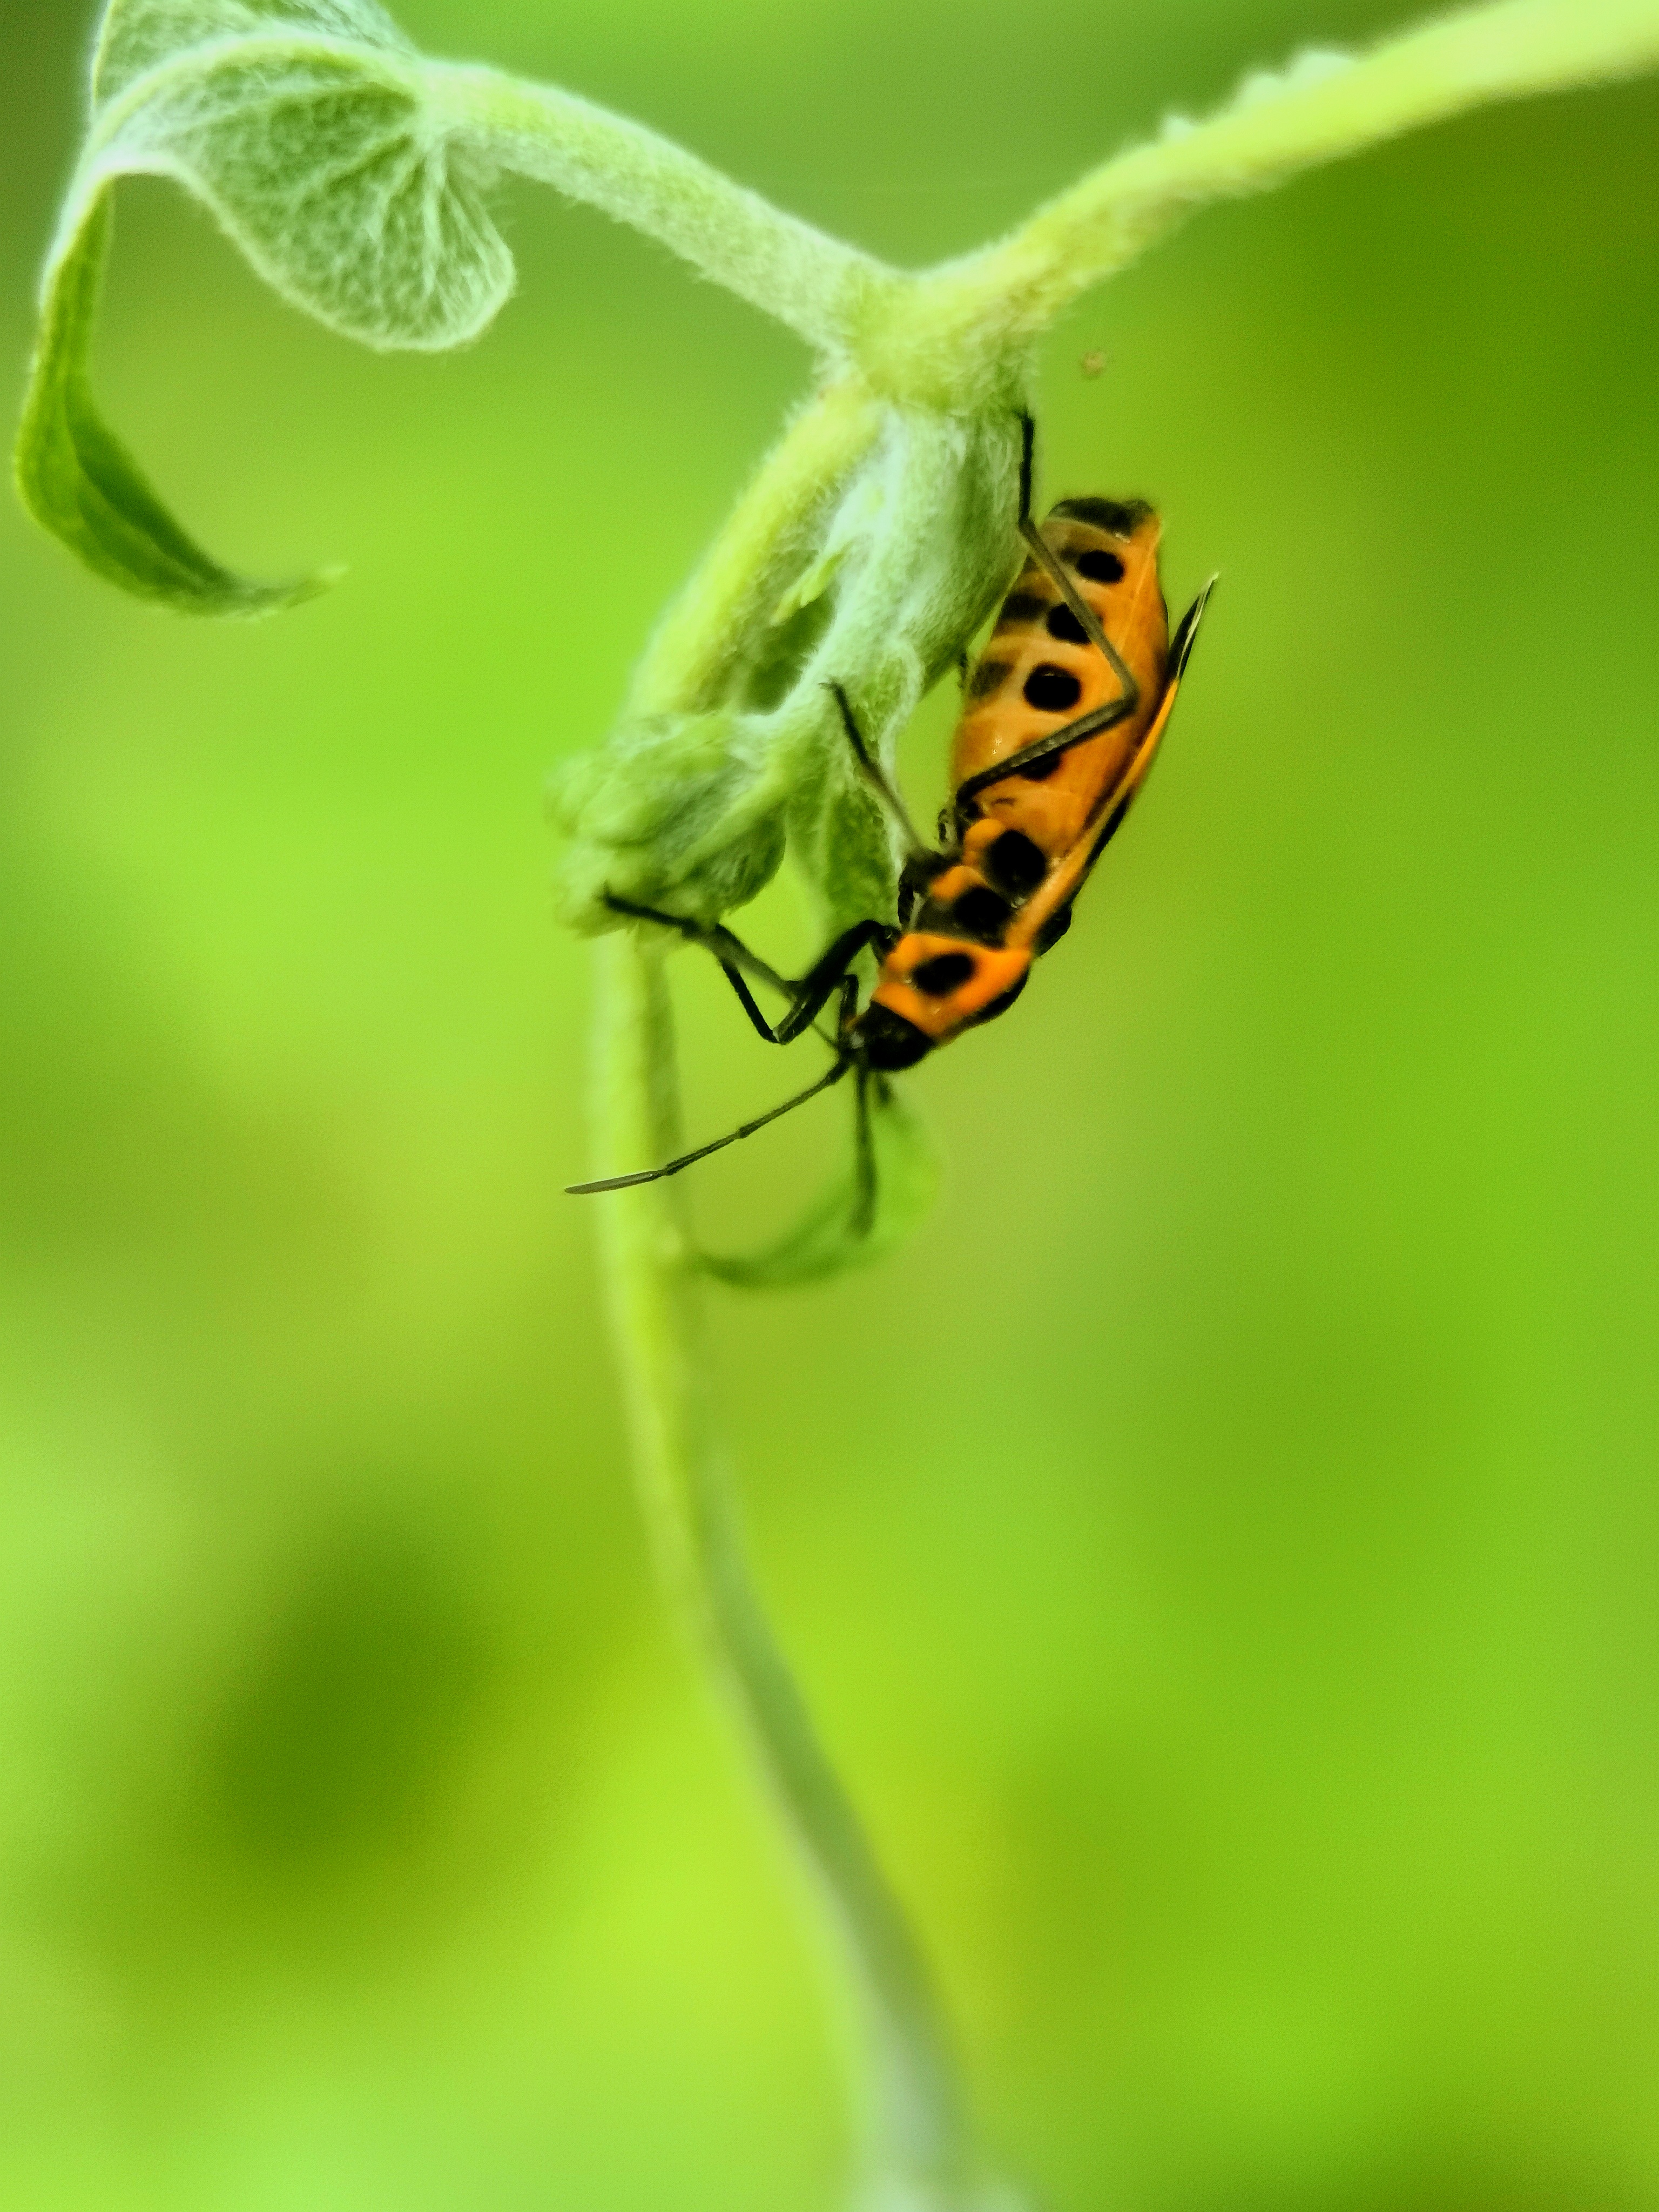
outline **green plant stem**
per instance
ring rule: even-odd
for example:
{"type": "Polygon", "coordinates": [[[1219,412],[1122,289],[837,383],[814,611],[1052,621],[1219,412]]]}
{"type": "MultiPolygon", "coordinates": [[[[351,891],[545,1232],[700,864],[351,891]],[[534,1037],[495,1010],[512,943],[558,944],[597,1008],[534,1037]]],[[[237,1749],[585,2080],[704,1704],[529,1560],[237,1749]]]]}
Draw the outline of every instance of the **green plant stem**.
{"type": "Polygon", "coordinates": [[[423,70],[424,89],[434,116],[476,142],[488,158],[598,207],[659,240],[708,275],[825,349],[849,348],[869,318],[909,281],[878,260],[773,206],[689,152],[638,124],[559,88],[522,82],[486,68],[431,64],[423,70]]]}
{"type": "Polygon", "coordinates": [[[1497,0],[1412,29],[1355,57],[1312,53],[1282,72],[1262,74],[1220,112],[1194,124],[1171,123],[1160,137],[1103,163],[1036,213],[1002,242],[923,273],[861,363],[882,386],[944,386],[975,374],[983,355],[1029,346],[1073,301],[1131,262],[1200,205],[1270,189],[1303,171],[1484,105],[1636,75],[1659,64],[1659,5],[1650,0],[1497,0]]]}
{"type": "MultiPolygon", "coordinates": [[[[612,1325],[624,1377],[640,1494],[659,1571],[715,1680],[738,1714],[837,1932],[860,1997],[868,2045],[868,2124],[873,2177],[920,2206],[963,2207],[973,2185],[973,2152],[954,2063],[926,1968],[902,1910],[886,1883],[772,1636],[750,1580],[731,1499],[703,1340],[699,1294],[672,1185],[657,1183],[609,1195],[600,1201],[612,1325]]],[[[596,1114],[600,1173],[616,1172],[678,1150],[679,1130],[672,1012],[660,954],[630,933],[604,939],[599,947],[596,1114]]]]}
{"type": "Polygon", "coordinates": [[[799,413],[763,465],[690,584],[669,609],[649,642],[630,684],[628,713],[636,718],[694,711],[719,701],[734,643],[751,635],[757,618],[770,611],[766,595],[778,592],[778,556],[809,531],[821,502],[830,496],[874,441],[880,427],[880,410],[860,380],[851,378],[830,386],[799,413]]]}

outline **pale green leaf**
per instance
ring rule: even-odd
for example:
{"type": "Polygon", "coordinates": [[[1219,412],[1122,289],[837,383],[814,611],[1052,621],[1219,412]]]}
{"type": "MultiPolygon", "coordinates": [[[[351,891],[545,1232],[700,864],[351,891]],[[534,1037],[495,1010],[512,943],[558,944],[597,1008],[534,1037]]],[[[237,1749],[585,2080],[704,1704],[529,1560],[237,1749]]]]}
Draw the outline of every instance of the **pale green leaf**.
{"type": "Polygon", "coordinates": [[[278,7],[235,0],[118,0],[106,16],[94,59],[92,125],[43,280],[41,323],[15,456],[18,489],[33,515],[97,572],[136,594],[205,615],[253,614],[292,604],[320,588],[321,578],[270,586],[237,576],[200,547],[179,525],[96,410],[88,370],[116,179],[134,173],[168,176],[207,205],[260,274],[283,297],[343,333],[379,347],[445,348],[480,331],[512,289],[512,260],[483,208],[484,166],[460,137],[434,129],[424,104],[420,61],[386,16],[366,0],[292,0],[278,7]]]}
{"type": "Polygon", "coordinates": [[[698,1263],[704,1272],[731,1285],[745,1290],[771,1290],[813,1284],[884,1259],[918,1224],[934,1202],[940,1178],[938,1156],[926,1126],[893,1086],[872,1086],[870,1095],[870,1133],[875,1173],[875,1204],[868,1222],[862,1221],[855,1152],[793,1225],[775,1242],[748,1255],[702,1255],[698,1263]]]}
{"type": "Polygon", "coordinates": [[[205,204],[274,291],[342,334],[380,349],[442,349],[477,335],[512,290],[513,261],[483,204],[489,173],[469,145],[431,127],[419,60],[277,25],[264,33],[200,45],[135,78],[98,111],[82,177],[97,186],[118,175],[143,173],[171,177],[205,204]]]}
{"type": "Polygon", "coordinates": [[[182,609],[218,615],[255,615],[292,605],[322,588],[323,579],[266,585],[240,578],[215,561],[180,528],[150,488],[123,446],[100,419],[91,395],[85,368],[110,226],[107,194],[94,202],[70,249],[53,270],[15,459],[20,494],[32,514],[97,573],[134,593],[182,609]]]}
{"type": "Polygon", "coordinates": [[[371,0],[112,0],[100,29],[93,59],[92,91],[94,109],[107,105],[138,77],[178,56],[212,42],[287,28],[410,58],[416,50],[388,15],[371,0]]]}

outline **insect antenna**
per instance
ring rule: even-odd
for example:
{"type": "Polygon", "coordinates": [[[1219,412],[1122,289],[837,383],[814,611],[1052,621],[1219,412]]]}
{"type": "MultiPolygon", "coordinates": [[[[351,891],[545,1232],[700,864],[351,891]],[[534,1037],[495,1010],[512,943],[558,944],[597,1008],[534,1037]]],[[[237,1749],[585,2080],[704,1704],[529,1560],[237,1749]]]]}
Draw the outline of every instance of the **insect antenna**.
{"type": "Polygon", "coordinates": [[[586,1195],[626,1188],[670,1176],[733,1143],[748,1137],[839,1082],[856,1063],[852,1053],[841,1055],[823,1075],[801,1092],[719,1139],[682,1155],[659,1167],[567,1187],[566,1194],[586,1195]]]}

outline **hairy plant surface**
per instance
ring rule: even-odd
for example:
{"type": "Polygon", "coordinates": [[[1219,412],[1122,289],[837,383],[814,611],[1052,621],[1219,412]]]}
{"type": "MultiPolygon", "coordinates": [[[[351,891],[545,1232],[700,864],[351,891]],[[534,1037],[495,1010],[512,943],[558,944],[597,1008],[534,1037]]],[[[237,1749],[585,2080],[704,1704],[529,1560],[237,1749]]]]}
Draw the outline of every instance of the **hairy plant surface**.
{"type": "MultiPolygon", "coordinates": [[[[131,173],[171,177],[205,205],[270,287],[326,325],[373,347],[442,349],[477,337],[512,291],[514,263],[490,213],[490,186],[505,172],[539,179],[636,228],[797,332],[814,351],[813,389],[644,654],[617,728],[559,780],[560,903],[573,927],[601,934],[598,1171],[616,1174],[664,1157],[678,1141],[670,1021],[659,947],[616,926],[601,892],[711,921],[753,898],[788,855],[805,878],[826,932],[893,908],[897,860],[890,827],[853,769],[826,684],[844,684],[881,756],[988,613],[1014,568],[1018,421],[1035,349],[1057,314],[1207,200],[1243,194],[1476,103],[1632,73],[1659,60],[1656,0],[1502,0],[1405,34],[1358,57],[1317,52],[1250,81],[1209,120],[1170,119],[1152,141],[1107,161],[1002,240],[927,272],[901,272],[782,212],[642,127],[562,91],[422,56],[372,0],[112,0],[94,52],[88,133],[43,276],[40,331],[17,451],[18,483],[31,512],[89,566],[126,590],[185,612],[253,615],[295,605],[327,579],[261,582],[233,574],[180,526],[96,409],[88,372],[116,182],[131,173]]],[[[872,2205],[951,2212],[1004,2200],[978,2154],[927,1975],[753,1602],[728,1509],[696,1319],[699,1272],[754,1288],[817,1277],[880,1255],[927,1204],[933,1183],[925,1138],[896,1095],[878,1114],[882,1207],[872,1235],[851,1236],[845,1193],[834,1188],[769,1252],[715,1262],[697,1252],[662,1186],[603,1200],[615,1309],[648,1513],[665,1566],[745,1720],[841,1927],[870,2030],[867,2187],[872,2205]]]]}

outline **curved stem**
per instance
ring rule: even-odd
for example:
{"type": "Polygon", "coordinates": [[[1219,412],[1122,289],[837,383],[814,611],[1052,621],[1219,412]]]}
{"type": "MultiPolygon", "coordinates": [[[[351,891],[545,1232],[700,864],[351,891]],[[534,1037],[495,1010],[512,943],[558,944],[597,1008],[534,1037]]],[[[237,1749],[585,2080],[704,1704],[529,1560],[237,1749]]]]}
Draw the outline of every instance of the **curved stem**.
{"type": "Polygon", "coordinates": [[[562,89],[521,81],[483,66],[430,64],[422,72],[431,115],[473,139],[490,160],[592,204],[653,237],[711,277],[826,350],[848,349],[873,309],[904,291],[911,279],[769,204],[688,151],[641,125],[562,89]]]}
{"type": "Polygon", "coordinates": [[[767,457],[692,578],[670,607],[649,641],[629,686],[628,713],[639,719],[715,705],[723,695],[734,654],[739,654],[775,601],[789,568],[789,555],[880,433],[881,410],[861,380],[851,377],[830,386],[797,416],[785,436],[767,457]]]}
{"type": "Polygon", "coordinates": [[[882,374],[897,383],[960,347],[969,357],[1029,343],[1075,299],[1133,260],[1199,205],[1269,189],[1304,170],[1482,105],[1634,75],[1659,64],[1659,6],[1655,0],[1492,0],[1386,40],[1360,56],[1314,51],[1281,70],[1251,77],[1230,105],[1198,124],[1172,118],[1158,138],[1105,162],[1032,216],[1004,241],[923,274],[883,340],[882,374]]]}
{"type": "MultiPolygon", "coordinates": [[[[888,1887],[771,1633],[750,1581],[732,1504],[702,1340],[699,1296],[671,1188],[659,1183],[618,1192],[600,1200],[611,1318],[629,1413],[641,1504],[660,1572],[714,1679],[737,1715],[835,1929],[858,1994],[866,2038],[868,2149],[879,2203],[959,2212],[971,2203],[975,2167],[962,2094],[931,1982],[902,1909],[888,1887]]],[[[599,1173],[618,1172],[668,1155],[679,1141],[672,1018],[660,956],[629,933],[601,941],[599,983],[596,1115],[599,1173]]]]}

